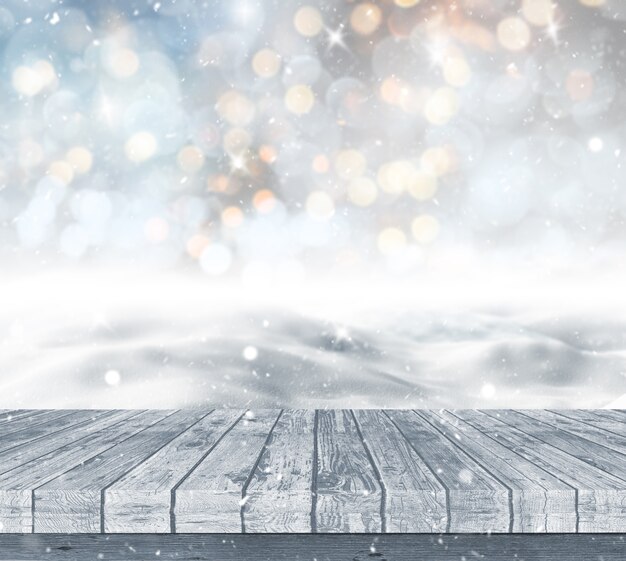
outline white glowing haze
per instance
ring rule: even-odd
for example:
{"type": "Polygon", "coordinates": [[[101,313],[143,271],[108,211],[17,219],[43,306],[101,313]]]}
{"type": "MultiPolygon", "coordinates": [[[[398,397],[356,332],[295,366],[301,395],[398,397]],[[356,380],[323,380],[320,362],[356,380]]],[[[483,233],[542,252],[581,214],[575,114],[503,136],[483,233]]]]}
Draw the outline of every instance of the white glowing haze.
{"type": "Polygon", "coordinates": [[[626,82],[625,3],[617,0],[422,0],[356,1],[308,0],[157,1],[5,0],[0,7],[0,131],[0,407],[174,407],[190,405],[409,407],[465,406],[584,407],[624,404],[626,361],[625,309],[626,253],[626,99],[619,87],[626,82]]]}
{"type": "Polygon", "coordinates": [[[547,281],[528,276],[478,275],[455,281],[445,278],[425,278],[409,283],[349,279],[292,284],[247,286],[239,283],[207,285],[202,279],[181,275],[134,275],[128,272],[70,270],[25,278],[21,275],[2,282],[0,302],[0,407],[179,407],[205,405],[268,407],[577,407],[623,406],[626,395],[626,310],[622,278],[595,276],[592,292],[587,282],[547,281]]]}

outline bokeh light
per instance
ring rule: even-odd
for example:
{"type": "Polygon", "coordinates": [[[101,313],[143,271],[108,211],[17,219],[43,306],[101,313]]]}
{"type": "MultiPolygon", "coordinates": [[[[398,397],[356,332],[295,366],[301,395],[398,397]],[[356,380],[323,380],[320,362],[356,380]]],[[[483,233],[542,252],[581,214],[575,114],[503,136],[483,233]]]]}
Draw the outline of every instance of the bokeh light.
{"type": "Polygon", "coordinates": [[[576,267],[594,258],[610,262],[625,249],[626,211],[624,152],[626,106],[619,89],[626,76],[622,25],[626,18],[615,1],[502,0],[497,2],[422,0],[219,3],[42,1],[37,3],[7,2],[0,9],[2,143],[0,147],[0,252],[7,263],[135,263],[157,268],[194,270],[212,276],[239,275],[248,281],[283,273],[297,278],[314,272],[343,273],[369,268],[397,275],[420,272],[459,255],[505,267],[511,261],[576,267]]]}

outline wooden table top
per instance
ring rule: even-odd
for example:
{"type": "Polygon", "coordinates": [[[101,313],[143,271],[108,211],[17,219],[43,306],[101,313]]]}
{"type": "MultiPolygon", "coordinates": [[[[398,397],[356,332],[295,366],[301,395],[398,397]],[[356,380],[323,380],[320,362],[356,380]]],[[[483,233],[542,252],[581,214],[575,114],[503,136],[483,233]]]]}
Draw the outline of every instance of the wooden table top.
{"type": "Polygon", "coordinates": [[[0,412],[0,533],[465,533],[626,532],[626,411],[610,410],[483,410],[203,410],[24,410],[0,412]]]}

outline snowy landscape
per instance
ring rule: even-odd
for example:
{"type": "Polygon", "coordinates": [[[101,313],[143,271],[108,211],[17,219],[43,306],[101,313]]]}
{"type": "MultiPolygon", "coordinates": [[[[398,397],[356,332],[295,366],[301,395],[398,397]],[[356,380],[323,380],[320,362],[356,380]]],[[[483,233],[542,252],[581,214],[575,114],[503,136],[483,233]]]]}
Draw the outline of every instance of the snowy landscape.
{"type": "Polygon", "coordinates": [[[623,158],[626,128],[625,4],[617,0],[393,0],[344,2],[323,0],[156,1],[4,0],[0,10],[0,408],[172,408],[201,406],[378,408],[499,407],[554,408],[626,407],[626,169],[623,158]]]}

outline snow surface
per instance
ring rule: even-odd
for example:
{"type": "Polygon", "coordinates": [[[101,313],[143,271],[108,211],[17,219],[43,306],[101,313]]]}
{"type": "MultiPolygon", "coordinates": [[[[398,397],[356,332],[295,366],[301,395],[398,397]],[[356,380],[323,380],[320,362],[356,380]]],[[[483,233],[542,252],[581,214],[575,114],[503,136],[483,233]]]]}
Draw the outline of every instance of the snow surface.
{"type": "Polygon", "coordinates": [[[567,288],[559,283],[539,288],[523,278],[513,283],[499,280],[488,286],[467,278],[455,288],[432,281],[403,285],[353,281],[338,285],[239,287],[208,284],[184,277],[134,277],[81,273],[13,277],[3,282],[0,299],[0,408],[32,407],[156,407],[171,408],[196,406],[271,407],[622,407],[626,405],[626,320],[618,294],[621,284],[592,284],[594,297],[581,297],[585,283],[567,288]]]}

